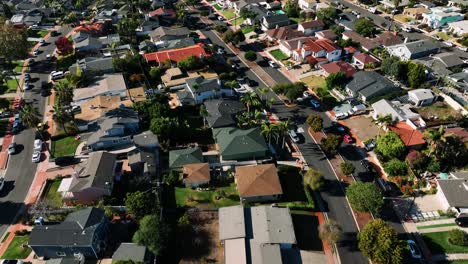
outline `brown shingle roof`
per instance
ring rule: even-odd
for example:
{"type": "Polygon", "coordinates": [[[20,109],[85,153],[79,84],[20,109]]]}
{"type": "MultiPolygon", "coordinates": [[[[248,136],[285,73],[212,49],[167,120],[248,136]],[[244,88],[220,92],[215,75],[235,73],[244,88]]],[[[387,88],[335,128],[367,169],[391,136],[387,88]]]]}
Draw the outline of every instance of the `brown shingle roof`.
{"type": "Polygon", "coordinates": [[[183,166],[184,179],[184,182],[189,183],[193,183],[209,181],[210,179],[210,171],[209,164],[207,163],[195,163],[191,164],[188,164],[183,166]]]}
{"type": "Polygon", "coordinates": [[[395,45],[400,44],[404,42],[402,38],[396,34],[388,31],[386,31],[380,35],[376,38],[375,39],[377,42],[386,47],[395,45]]]}
{"type": "Polygon", "coordinates": [[[310,20],[312,21],[303,22],[299,24],[305,29],[312,28],[318,28],[323,27],[325,26],[323,21],[321,20],[310,20]]]}
{"type": "Polygon", "coordinates": [[[274,39],[282,40],[286,40],[295,38],[303,36],[303,33],[299,31],[293,29],[289,26],[283,26],[285,27],[276,28],[268,30],[266,33],[268,36],[274,39]]]}
{"type": "Polygon", "coordinates": [[[263,164],[265,165],[245,166],[236,167],[236,171],[235,176],[238,190],[241,197],[246,197],[268,195],[283,194],[277,171],[277,170],[274,164],[263,164]]]}

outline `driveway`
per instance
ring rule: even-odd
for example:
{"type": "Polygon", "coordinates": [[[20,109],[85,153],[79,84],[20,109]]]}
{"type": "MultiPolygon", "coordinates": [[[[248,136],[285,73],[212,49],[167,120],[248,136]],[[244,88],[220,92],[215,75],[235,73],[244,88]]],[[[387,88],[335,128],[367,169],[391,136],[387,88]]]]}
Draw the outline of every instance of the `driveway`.
{"type": "Polygon", "coordinates": [[[358,137],[361,142],[363,142],[369,139],[373,139],[376,138],[379,133],[379,127],[373,123],[371,117],[369,117],[361,115],[362,116],[357,116],[349,118],[343,121],[350,130],[358,137]]]}

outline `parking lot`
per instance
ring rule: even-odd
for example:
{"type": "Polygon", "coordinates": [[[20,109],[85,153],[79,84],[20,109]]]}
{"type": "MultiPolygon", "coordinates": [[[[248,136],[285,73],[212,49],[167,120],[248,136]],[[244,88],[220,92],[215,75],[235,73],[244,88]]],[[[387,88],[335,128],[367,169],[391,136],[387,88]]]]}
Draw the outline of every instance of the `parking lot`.
{"type": "Polygon", "coordinates": [[[373,123],[373,122],[372,118],[367,116],[362,115],[360,116],[356,116],[343,120],[347,127],[358,137],[360,141],[365,141],[369,139],[376,138],[379,133],[379,127],[373,123]]]}

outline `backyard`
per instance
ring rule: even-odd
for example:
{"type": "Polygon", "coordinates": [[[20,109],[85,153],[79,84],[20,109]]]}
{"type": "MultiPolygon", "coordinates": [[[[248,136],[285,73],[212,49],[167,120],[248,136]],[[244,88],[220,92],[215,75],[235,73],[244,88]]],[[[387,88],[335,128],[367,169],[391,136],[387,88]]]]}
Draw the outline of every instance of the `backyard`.
{"type": "Polygon", "coordinates": [[[62,206],[63,205],[63,201],[61,195],[57,191],[59,187],[62,180],[61,178],[57,178],[57,179],[47,181],[46,186],[44,190],[44,194],[43,199],[47,204],[57,208],[62,206]]]}
{"type": "MultiPolygon", "coordinates": [[[[281,186],[283,193],[281,200],[278,204],[280,206],[285,206],[291,209],[304,210],[314,210],[314,204],[311,195],[309,200],[303,186],[303,180],[298,168],[290,166],[278,166],[278,175],[280,180],[281,186]]],[[[309,191],[309,195],[311,194],[309,191]]]]}
{"type": "Polygon", "coordinates": [[[51,146],[51,155],[56,158],[56,157],[69,156],[74,155],[76,149],[81,142],[80,140],[76,140],[74,136],[69,136],[57,140],[53,140],[51,146]]]}
{"type": "Polygon", "coordinates": [[[254,27],[252,26],[245,26],[241,28],[241,31],[245,34],[249,33],[254,31],[254,27]]]}
{"type": "Polygon", "coordinates": [[[288,59],[288,55],[287,57],[281,50],[277,49],[273,50],[271,50],[270,53],[276,60],[282,61],[288,59]]]}
{"type": "Polygon", "coordinates": [[[326,82],[324,78],[320,76],[316,76],[312,75],[313,76],[306,77],[300,80],[303,82],[311,89],[314,91],[315,91],[320,88],[326,88],[326,82]]]}
{"type": "Polygon", "coordinates": [[[461,114],[456,111],[452,108],[446,104],[442,102],[437,102],[429,106],[420,107],[416,109],[418,113],[422,116],[423,119],[428,120],[450,120],[457,119],[457,120],[461,118],[461,114]]]}
{"type": "Polygon", "coordinates": [[[424,233],[423,236],[424,240],[429,248],[432,254],[436,254],[457,253],[468,253],[468,246],[459,246],[451,244],[448,240],[449,231],[445,232],[424,233]]]}
{"type": "Polygon", "coordinates": [[[190,188],[180,187],[175,187],[175,194],[176,202],[178,206],[184,206],[204,208],[216,208],[235,205],[239,205],[240,201],[238,193],[236,189],[235,182],[226,187],[218,187],[213,190],[205,191],[198,191],[190,188]],[[225,197],[218,200],[215,199],[215,194],[220,191],[225,191],[225,197]]]}
{"type": "Polygon", "coordinates": [[[32,250],[27,246],[26,246],[28,242],[29,238],[29,235],[26,235],[22,236],[15,236],[14,238],[4,253],[1,258],[4,259],[24,259],[28,257],[32,250]]]}
{"type": "Polygon", "coordinates": [[[235,17],[235,13],[234,9],[227,9],[220,12],[224,15],[223,16],[228,20],[231,19],[235,17]]]}

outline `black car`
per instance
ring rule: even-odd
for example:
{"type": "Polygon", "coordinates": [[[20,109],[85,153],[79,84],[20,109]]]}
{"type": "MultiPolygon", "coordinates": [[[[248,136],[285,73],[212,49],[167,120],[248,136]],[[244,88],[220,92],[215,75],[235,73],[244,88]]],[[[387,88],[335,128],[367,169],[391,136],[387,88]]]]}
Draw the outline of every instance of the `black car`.
{"type": "Polygon", "coordinates": [[[58,31],[54,30],[52,31],[51,32],[51,36],[54,37],[60,35],[60,33],[58,31]]]}
{"type": "Polygon", "coordinates": [[[455,220],[455,222],[458,226],[463,227],[467,227],[468,225],[468,214],[460,214],[455,220]]]}
{"type": "Polygon", "coordinates": [[[375,172],[375,168],[373,166],[369,161],[364,159],[365,160],[361,160],[360,164],[365,168],[368,173],[373,173],[375,172]]]}

